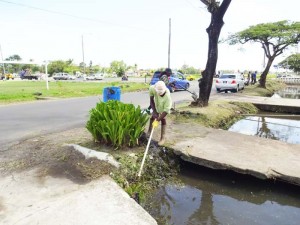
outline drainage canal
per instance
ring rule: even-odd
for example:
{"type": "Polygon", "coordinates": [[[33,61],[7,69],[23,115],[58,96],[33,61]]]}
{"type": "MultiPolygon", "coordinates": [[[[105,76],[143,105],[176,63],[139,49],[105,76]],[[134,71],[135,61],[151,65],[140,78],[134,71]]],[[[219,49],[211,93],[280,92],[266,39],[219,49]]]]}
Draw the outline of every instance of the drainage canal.
{"type": "MultiPolygon", "coordinates": [[[[160,225],[170,224],[174,225],[195,224],[208,224],[215,225],[219,224],[268,225],[280,225],[285,224],[294,225],[298,225],[300,220],[300,191],[299,186],[293,186],[285,183],[260,180],[246,175],[242,175],[232,172],[213,170],[184,162],[181,170],[178,183],[170,183],[162,187],[153,194],[146,202],[145,208],[157,221],[160,225]]],[[[300,115],[295,116],[289,115],[281,115],[274,113],[264,114],[260,112],[261,115],[249,116],[233,125],[229,130],[241,133],[279,140],[295,144],[300,144],[300,115]]],[[[281,91],[273,97],[279,97],[300,98],[300,86],[294,86],[281,91]]]]}
{"type": "MultiPolygon", "coordinates": [[[[294,225],[298,225],[300,220],[300,190],[299,186],[294,186],[280,182],[260,180],[246,175],[242,175],[232,172],[228,172],[213,170],[190,164],[185,162],[181,167],[181,172],[179,176],[179,183],[173,183],[166,185],[161,188],[147,200],[146,210],[158,221],[158,224],[171,224],[176,225],[191,224],[210,224],[215,225],[219,224],[268,225],[280,225],[285,224],[294,225]]],[[[300,115],[287,115],[279,116],[276,113],[265,115],[261,111],[259,116],[248,117],[234,124],[229,130],[251,135],[256,135],[261,137],[270,138],[294,144],[300,144],[300,115]]]]}
{"type": "Polygon", "coordinates": [[[256,179],[246,175],[240,175],[232,172],[216,171],[193,165],[189,164],[183,166],[179,178],[182,183],[172,184],[165,185],[147,200],[148,204],[145,208],[158,222],[158,224],[171,224],[175,225],[194,224],[208,224],[215,225],[219,224],[268,225],[280,225],[285,224],[294,225],[298,225],[300,220],[300,201],[299,197],[300,193],[299,187],[276,182],[265,181],[256,179]]]}

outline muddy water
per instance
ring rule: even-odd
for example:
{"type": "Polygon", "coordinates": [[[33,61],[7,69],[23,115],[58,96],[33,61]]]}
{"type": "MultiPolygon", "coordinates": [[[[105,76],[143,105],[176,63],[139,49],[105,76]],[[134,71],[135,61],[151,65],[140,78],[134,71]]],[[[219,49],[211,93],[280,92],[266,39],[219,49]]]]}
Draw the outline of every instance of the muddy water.
{"type": "Polygon", "coordinates": [[[153,217],[158,221],[158,224],[188,225],[209,224],[236,224],[251,225],[255,224],[264,225],[285,225],[298,225],[300,220],[300,192],[299,187],[292,186],[285,184],[262,181],[248,176],[242,176],[234,173],[214,171],[200,167],[193,166],[189,164],[184,166],[180,176],[181,184],[170,184],[163,187],[147,201],[150,205],[148,210],[153,217]]]}

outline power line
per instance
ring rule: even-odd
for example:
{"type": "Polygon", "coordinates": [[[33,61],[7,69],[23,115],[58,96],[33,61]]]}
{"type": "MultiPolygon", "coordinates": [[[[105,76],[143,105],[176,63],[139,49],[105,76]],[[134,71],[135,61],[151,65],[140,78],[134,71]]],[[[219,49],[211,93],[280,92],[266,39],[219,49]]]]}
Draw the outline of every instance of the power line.
{"type": "Polygon", "coordinates": [[[208,11],[206,10],[205,9],[207,8],[205,7],[197,7],[192,3],[188,0],[185,0],[186,2],[187,3],[195,10],[198,12],[200,11],[204,11],[202,10],[208,11]]]}
{"type": "Polygon", "coordinates": [[[189,5],[194,9],[196,9],[198,12],[198,8],[193,5],[189,0],[185,0],[188,4],[189,5]]]}
{"type": "Polygon", "coordinates": [[[62,12],[51,10],[46,9],[33,6],[25,4],[12,2],[11,1],[1,0],[0,1],[1,2],[2,2],[19,6],[28,8],[45,12],[59,15],[66,16],[74,18],[81,20],[86,20],[98,23],[107,24],[115,26],[124,28],[124,27],[137,30],[142,30],[150,32],[153,32],[153,30],[130,26],[123,25],[114,23],[107,21],[96,19],[74,15],[62,12]]]}

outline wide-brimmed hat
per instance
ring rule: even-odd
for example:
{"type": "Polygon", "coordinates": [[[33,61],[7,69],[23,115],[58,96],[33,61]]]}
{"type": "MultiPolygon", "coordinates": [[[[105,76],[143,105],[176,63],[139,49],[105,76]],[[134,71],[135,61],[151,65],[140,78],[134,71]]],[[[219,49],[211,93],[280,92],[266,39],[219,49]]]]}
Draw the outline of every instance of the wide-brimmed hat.
{"type": "Polygon", "coordinates": [[[155,91],[158,92],[156,93],[160,95],[164,94],[167,88],[164,82],[162,81],[158,81],[155,85],[155,91]]]}

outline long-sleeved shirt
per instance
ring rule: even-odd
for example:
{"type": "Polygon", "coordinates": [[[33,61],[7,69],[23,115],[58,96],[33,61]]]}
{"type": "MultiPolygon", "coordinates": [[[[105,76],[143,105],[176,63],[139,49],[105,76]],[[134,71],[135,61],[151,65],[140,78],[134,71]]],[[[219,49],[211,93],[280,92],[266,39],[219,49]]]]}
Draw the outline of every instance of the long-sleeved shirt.
{"type": "Polygon", "coordinates": [[[154,101],[157,112],[160,113],[165,112],[169,114],[172,106],[172,101],[171,97],[170,92],[167,88],[166,91],[166,93],[162,96],[158,95],[155,90],[154,85],[151,85],[149,89],[149,93],[150,97],[153,96],[154,96],[154,101]]]}

